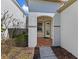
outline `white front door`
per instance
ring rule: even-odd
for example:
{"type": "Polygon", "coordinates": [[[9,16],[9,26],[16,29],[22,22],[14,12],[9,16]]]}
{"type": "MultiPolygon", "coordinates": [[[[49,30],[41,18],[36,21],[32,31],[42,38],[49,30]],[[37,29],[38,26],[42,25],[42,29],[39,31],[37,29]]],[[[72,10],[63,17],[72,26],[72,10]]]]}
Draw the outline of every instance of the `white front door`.
{"type": "Polygon", "coordinates": [[[51,35],[51,22],[50,21],[46,21],[45,24],[45,29],[44,27],[45,31],[44,29],[45,35],[45,37],[50,37],[51,35]]]}

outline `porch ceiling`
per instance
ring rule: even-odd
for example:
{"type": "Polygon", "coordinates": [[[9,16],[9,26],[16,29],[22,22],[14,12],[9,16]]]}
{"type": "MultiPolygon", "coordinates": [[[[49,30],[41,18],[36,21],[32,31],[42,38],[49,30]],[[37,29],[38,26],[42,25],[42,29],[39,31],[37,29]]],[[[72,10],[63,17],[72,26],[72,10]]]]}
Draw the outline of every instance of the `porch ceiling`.
{"type": "MultiPolygon", "coordinates": [[[[66,9],[68,6],[70,6],[74,1],[76,1],[76,0],[68,0],[68,2],[63,2],[61,3],[61,1],[63,1],[63,0],[28,0],[28,6],[29,6],[29,10],[30,12],[56,13],[56,12],[62,12],[64,9],[66,9]]],[[[23,12],[18,6],[15,2],[14,4],[16,4],[17,7],[23,12]]],[[[12,0],[13,1],[13,0],[12,0]]],[[[65,1],[65,0],[64,0],[65,1]]]]}
{"type": "Polygon", "coordinates": [[[30,0],[29,3],[29,8],[30,12],[43,12],[50,13],[61,12],[72,4],[76,1],[78,0],[30,0]]]}
{"type": "Polygon", "coordinates": [[[54,13],[59,9],[62,4],[63,3],[58,3],[46,1],[40,0],[30,0],[28,4],[29,4],[29,8],[30,12],[43,12],[50,13],[54,13]]]}

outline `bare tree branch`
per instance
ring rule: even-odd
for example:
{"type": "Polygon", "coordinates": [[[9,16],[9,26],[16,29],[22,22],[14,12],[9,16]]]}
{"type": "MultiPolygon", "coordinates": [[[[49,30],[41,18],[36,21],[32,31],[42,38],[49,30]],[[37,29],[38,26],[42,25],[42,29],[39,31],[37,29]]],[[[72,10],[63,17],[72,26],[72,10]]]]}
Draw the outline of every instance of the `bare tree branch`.
{"type": "Polygon", "coordinates": [[[5,17],[8,12],[7,10],[6,12],[4,12],[2,19],[1,17],[1,22],[6,19],[5,18],[5,17]]]}

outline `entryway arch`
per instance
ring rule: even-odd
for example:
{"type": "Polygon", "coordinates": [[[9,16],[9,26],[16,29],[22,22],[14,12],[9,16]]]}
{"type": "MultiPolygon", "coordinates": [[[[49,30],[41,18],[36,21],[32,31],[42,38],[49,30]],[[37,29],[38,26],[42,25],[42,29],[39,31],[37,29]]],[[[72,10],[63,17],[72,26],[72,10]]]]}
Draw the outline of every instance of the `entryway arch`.
{"type": "Polygon", "coordinates": [[[52,25],[53,18],[51,16],[43,15],[42,16],[38,16],[37,19],[37,46],[52,46],[53,41],[52,37],[51,39],[52,33],[54,31],[51,31],[53,26],[52,25]]]}

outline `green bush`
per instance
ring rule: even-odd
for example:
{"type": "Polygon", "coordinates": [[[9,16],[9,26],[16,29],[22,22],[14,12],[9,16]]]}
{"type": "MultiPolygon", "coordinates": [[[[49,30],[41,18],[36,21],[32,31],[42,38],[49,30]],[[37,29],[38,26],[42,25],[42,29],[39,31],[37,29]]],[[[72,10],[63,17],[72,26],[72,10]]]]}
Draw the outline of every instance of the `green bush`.
{"type": "Polygon", "coordinates": [[[15,37],[15,41],[16,45],[21,46],[26,46],[28,43],[28,35],[27,35],[23,33],[24,34],[20,34],[15,37]]]}

